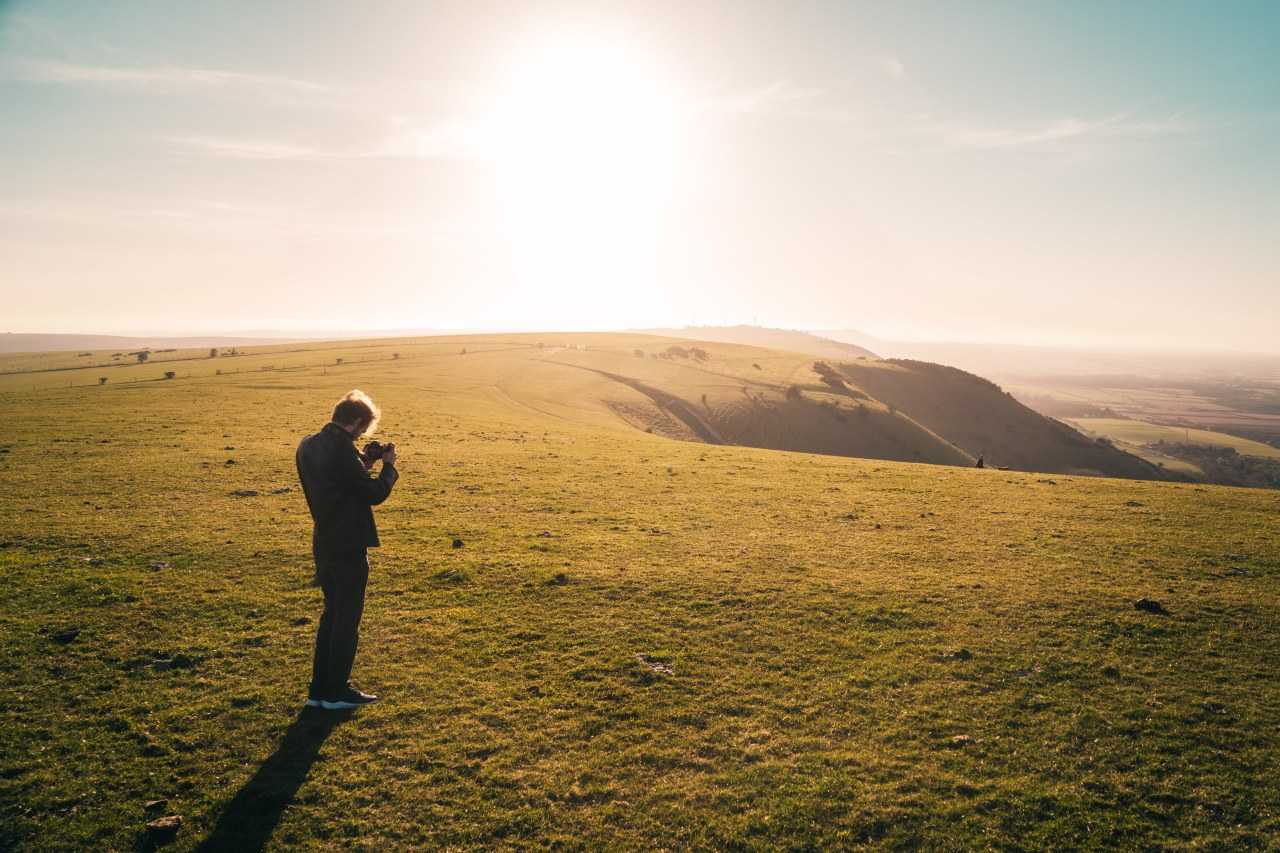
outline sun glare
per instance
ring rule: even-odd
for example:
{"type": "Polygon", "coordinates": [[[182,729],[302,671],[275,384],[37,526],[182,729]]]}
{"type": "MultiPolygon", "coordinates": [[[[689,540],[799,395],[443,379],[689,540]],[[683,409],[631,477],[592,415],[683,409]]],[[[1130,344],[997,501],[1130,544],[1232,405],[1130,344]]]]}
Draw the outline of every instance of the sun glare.
{"type": "Polygon", "coordinates": [[[674,181],[679,118],[675,97],[657,69],[619,44],[586,35],[565,35],[540,41],[513,62],[491,126],[491,146],[520,295],[521,321],[556,327],[643,322],[641,307],[654,284],[653,257],[674,181]]]}

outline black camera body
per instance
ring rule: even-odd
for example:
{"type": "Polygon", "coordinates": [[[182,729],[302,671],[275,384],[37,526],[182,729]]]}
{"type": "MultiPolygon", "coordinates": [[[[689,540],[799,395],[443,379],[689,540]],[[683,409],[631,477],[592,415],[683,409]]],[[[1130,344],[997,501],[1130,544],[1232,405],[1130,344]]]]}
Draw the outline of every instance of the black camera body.
{"type": "Polygon", "coordinates": [[[370,441],[363,449],[362,456],[366,463],[371,465],[375,462],[380,460],[387,449],[386,446],[377,441],[370,441]]]}

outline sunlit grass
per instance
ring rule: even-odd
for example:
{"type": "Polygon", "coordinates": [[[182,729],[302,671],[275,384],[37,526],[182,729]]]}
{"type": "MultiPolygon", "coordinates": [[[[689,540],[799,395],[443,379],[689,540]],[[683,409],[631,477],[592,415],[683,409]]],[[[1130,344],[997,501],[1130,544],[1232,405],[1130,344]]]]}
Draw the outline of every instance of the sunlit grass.
{"type": "Polygon", "coordinates": [[[380,849],[505,846],[831,848],[866,842],[893,847],[1269,847],[1278,837],[1280,543],[1273,524],[1280,496],[1271,492],[876,462],[670,441],[629,428],[603,407],[574,403],[574,381],[506,355],[556,341],[391,342],[307,352],[188,362],[167,382],[159,365],[120,368],[106,387],[28,390],[19,383],[0,385],[8,429],[0,441],[0,644],[0,848],[127,849],[140,839],[152,799],[185,819],[174,846],[186,850],[211,835],[223,844],[380,849]],[[383,407],[385,434],[402,448],[403,481],[379,515],[385,547],[376,553],[356,679],[386,701],[334,725],[310,764],[311,723],[292,731],[305,691],[319,592],[309,586],[309,519],[294,480],[292,447],[350,387],[367,389],[383,407]],[[1161,600],[1169,617],[1134,610],[1138,596],[1161,600]],[[522,382],[564,382],[522,402],[522,382]],[[299,369],[229,371],[272,362],[299,369]]]}

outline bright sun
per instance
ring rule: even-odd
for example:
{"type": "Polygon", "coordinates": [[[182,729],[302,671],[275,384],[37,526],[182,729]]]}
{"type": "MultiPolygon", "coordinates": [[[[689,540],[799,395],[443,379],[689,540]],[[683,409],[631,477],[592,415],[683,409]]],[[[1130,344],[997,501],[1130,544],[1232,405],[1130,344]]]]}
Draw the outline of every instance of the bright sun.
{"type": "Polygon", "coordinates": [[[517,300],[525,320],[562,328],[635,324],[646,320],[641,306],[653,303],[654,256],[675,177],[679,117],[675,99],[662,75],[618,43],[583,35],[566,35],[544,40],[516,59],[490,125],[492,150],[520,296],[517,300]]]}

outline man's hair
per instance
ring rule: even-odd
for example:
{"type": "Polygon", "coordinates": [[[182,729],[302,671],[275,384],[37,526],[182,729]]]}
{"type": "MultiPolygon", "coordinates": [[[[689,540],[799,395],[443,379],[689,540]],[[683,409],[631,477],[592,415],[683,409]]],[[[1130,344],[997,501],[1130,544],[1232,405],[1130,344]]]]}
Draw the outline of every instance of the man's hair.
{"type": "Polygon", "coordinates": [[[338,402],[333,411],[332,418],[333,422],[343,425],[348,425],[364,423],[363,436],[371,436],[375,431],[380,418],[380,410],[366,393],[357,389],[348,393],[338,402]]]}

